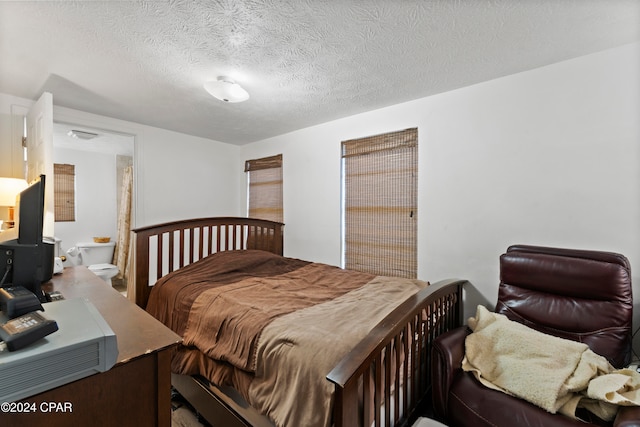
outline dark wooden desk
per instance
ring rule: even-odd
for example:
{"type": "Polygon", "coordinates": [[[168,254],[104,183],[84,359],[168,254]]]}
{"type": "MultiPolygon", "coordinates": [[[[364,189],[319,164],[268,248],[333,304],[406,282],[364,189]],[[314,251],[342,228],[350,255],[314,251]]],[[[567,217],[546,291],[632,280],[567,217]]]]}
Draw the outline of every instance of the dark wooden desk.
{"type": "Polygon", "coordinates": [[[30,404],[35,403],[36,412],[19,414],[0,412],[0,426],[92,426],[151,426],[171,427],[170,390],[170,366],[171,348],[179,342],[181,338],[119,293],[84,267],[69,267],[42,287],[46,292],[59,291],[67,299],[79,297],[85,298],[95,305],[116,335],[119,353],[116,365],[108,371],[85,378],[22,400],[30,404]]]}

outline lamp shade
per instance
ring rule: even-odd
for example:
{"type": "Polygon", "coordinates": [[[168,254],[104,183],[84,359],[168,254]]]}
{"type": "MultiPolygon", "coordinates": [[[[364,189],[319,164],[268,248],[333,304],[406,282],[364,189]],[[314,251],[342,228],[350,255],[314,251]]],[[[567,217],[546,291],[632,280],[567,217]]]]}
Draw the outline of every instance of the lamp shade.
{"type": "Polygon", "coordinates": [[[205,90],[219,100],[232,103],[245,101],[250,98],[248,92],[232,79],[226,76],[222,76],[213,81],[209,81],[204,84],[205,90]]]}
{"type": "Polygon", "coordinates": [[[5,177],[0,177],[0,206],[15,206],[16,200],[17,195],[28,186],[26,180],[22,179],[13,178],[5,177]]]}

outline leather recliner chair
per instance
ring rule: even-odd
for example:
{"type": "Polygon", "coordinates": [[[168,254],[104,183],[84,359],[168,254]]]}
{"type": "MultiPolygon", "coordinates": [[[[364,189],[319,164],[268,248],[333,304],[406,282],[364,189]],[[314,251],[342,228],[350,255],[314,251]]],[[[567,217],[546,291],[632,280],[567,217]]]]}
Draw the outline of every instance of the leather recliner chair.
{"type": "MultiPolygon", "coordinates": [[[[630,265],[626,257],[617,253],[518,245],[510,247],[500,258],[500,279],[498,300],[495,311],[541,332],[586,343],[594,352],[607,358],[614,367],[619,368],[629,365],[631,359],[633,302],[632,298],[630,265]]],[[[450,426],[538,426],[542,427],[590,425],[560,414],[552,414],[528,402],[481,385],[471,373],[462,371],[461,363],[465,353],[465,337],[472,332],[465,326],[441,335],[434,341],[432,370],[434,411],[436,418],[450,426]]],[[[625,407],[620,409],[614,422],[605,422],[590,413],[580,414],[592,425],[640,426],[640,407],[625,407]]]]}

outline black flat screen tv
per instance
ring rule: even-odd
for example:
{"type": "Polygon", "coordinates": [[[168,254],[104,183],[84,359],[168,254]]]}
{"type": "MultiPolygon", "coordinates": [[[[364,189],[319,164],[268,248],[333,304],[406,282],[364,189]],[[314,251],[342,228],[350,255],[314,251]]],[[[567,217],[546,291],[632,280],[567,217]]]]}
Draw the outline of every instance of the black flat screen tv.
{"type": "Polygon", "coordinates": [[[37,245],[43,241],[43,231],[45,203],[45,175],[42,175],[35,180],[24,190],[17,196],[16,205],[18,208],[18,243],[22,245],[37,245]]]}
{"type": "Polygon", "coordinates": [[[42,301],[46,301],[46,296],[41,288],[41,284],[50,280],[53,274],[54,254],[54,244],[43,240],[43,229],[45,209],[45,175],[41,175],[19,194],[16,200],[18,224],[18,238],[0,243],[0,286],[21,286],[31,291],[42,301]]]}

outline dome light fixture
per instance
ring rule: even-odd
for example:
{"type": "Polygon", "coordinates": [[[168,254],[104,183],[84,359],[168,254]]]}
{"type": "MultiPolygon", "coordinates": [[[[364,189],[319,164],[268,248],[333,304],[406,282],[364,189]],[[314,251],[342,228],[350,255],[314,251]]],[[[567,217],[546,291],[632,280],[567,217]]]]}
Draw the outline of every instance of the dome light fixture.
{"type": "Polygon", "coordinates": [[[250,98],[248,92],[232,79],[226,76],[219,76],[217,80],[205,82],[204,87],[206,91],[210,94],[221,101],[235,103],[244,101],[250,98]]]}
{"type": "Polygon", "coordinates": [[[89,140],[97,137],[100,135],[96,133],[73,129],[68,132],[67,131],[67,135],[71,137],[76,139],[89,140]]]}

